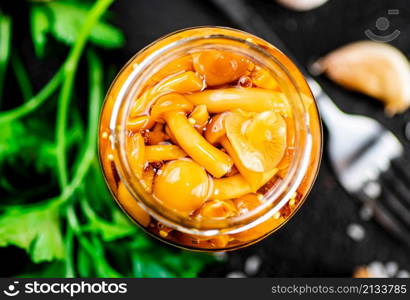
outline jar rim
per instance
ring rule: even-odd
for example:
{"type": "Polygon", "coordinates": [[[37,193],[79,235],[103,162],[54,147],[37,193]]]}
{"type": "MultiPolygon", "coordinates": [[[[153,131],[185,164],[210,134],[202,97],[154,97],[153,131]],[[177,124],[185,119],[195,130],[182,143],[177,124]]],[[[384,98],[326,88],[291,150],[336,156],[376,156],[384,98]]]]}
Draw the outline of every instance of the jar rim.
{"type": "MultiPolygon", "coordinates": [[[[214,34],[189,36],[169,43],[146,56],[130,73],[121,87],[115,100],[109,127],[111,132],[114,149],[118,154],[114,156],[120,178],[133,196],[144,209],[157,220],[165,225],[185,233],[203,236],[213,236],[222,233],[234,234],[247,230],[264,222],[276,214],[292,197],[300,185],[308,170],[309,163],[312,153],[313,141],[309,123],[309,116],[304,106],[300,90],[291,73],[277,58],[257,44],[245,39],[225,34],[214,34]],[[254,51],[278,67],[292,84],[302,109],[301,117],[296,120],[304,126],[305,138],[303,144],[298,146],[295,152],[299,155],[294,155],[288,172],[277,186],[265,193],[266,201],[248,214],[227,218],[228,225],[220,226],[215,220],[215,227],[200,228],[201,223],[190,218],[182,218],[177,216],[173,210],[164,207],[160,211],[158,202],[154,205],[148,202],[146,197],[137,192],[139,188],[132,183],[140,181],[130,169],[128,163],[124,145],[125,135],[125,121],[131,107],[131,103],[138,89],[138,83],[144,82],[141,77],[158,59],[162,59],[167,52],[178,47],[199,41],[214,40],[227,40],[246,46],[254,51]],[[128,178],[134,178],[133,182],[128,178]],[[273,203],[279,199],[278,203],[273,203]]],[[[195,27],[179,30],[160,38],[141,50],[130,59],[124,68],[133,62],[135,58],[143,54],[158,42],[179,33],[199,29],[219,29],[243,33],[253,38],[253,35],[242,31],[225,27],[195,27]]],[[[208,220],[208,224],[212,224],[212,220],[208,220]]],[[[296,131],[297,135],[301,133],[296,131]]]]}

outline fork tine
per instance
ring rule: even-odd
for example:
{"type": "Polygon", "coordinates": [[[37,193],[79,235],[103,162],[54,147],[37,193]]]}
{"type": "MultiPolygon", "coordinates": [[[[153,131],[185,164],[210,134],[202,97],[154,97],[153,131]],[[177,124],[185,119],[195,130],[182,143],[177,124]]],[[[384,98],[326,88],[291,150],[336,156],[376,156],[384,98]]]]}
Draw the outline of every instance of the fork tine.
{"type": "Polygon", "coordinates": [[[383,188],[382,191],[381,198],[380,202],[385,204],[386,208],[393,212],[393,214],[409,227],[410,225],[410,210],[401,202],[403,202],[395,192],[388,183],[383,180],[382,181],[383,188]]]}
{"type": "MultiPolygon", "coordinates": [[[[396,158],[391,161],[391,165],[392,169],[396,171],[397,173],[401,175],[403,179],[407,184],[408,189],[410,190],[410,161],[409,161],[403,157],[399,157],[397,158],[396,158]]],[[[410,198],[410,193],[409,196],[410,198]]]]}
{"type": "Polygon", "coordinates": [[[379,200],[370,198],[361,192],[358,196],[368,205],[372,208],[374,217],[380,225],[381,225],[400,240],[405,243],[410,248],[410,232],[404,226],[397,222],[396,218],[390,212],[379,200]]]}
{"type": "Polygon", "coordinates": [[[401,203],[406,210],[410,211],[410,188],[407,183],[405,178],[396,170],[392,167],[386,171],[379,177],[382,182],[384,187],[385,187],[391,191],[401,203]]]}

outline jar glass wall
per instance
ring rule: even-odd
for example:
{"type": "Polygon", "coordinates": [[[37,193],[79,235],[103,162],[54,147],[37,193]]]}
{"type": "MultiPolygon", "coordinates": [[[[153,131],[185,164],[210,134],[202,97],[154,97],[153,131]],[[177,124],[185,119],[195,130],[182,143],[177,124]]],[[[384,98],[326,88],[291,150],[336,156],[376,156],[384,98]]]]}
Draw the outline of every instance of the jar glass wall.
{"type": "Polygon", "coordinates": [[[322,137],[321,126],[316,105],[305,79],[292,62],[279,50],[265,41],[250,34],[229,28],[201,27],[179,31],[159,39],[136,54],[119,73],[107,94],[100,121],[99,142],[100,159],[107,183],[114,197],[126,214],[148,232],[166,242],[189,249],[211,251],[231,250],[255,243],[281,227],[302,205],[316,177],[321,157],[322,137]]]}

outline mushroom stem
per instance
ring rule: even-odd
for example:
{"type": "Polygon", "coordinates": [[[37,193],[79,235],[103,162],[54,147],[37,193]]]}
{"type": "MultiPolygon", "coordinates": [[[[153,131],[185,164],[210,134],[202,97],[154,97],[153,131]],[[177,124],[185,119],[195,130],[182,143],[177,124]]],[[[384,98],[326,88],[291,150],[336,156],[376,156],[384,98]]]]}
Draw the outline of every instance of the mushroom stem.
{"type": "Polygon", "coordinates": [[[164,114],[164,118],[170,130],[182,149],[198,163],[204,167],[207,171],[215,177],[219,178],[226,174],[232,167],[233,163],[230,157],[225,153],[208,143],[191,125],[183,112],[171,111],[164,114]]]}
{"type": "Polygon", "coordinates": [[[187,55],[176,59],[172,61],[166,65],[155,74],[152,77],[148,83],[151,84],[155,84],[159,82],[165,78],[173,74],[180,73],[186,71],[192,71],[193,69],[192,57],[191,55],[187,55]]]}
{"type": "Polygon", "coordinates": [[[131,131],[132,132],[137,132],[142,129],[150,129],[154,124],[155,123],[150,117],[146,115],[144,115],[137,117],[133,118],[129,118],[129,119],[127,122],[127,130],[131,131]]]}
{"type": "Polygon", "coordinates": [[[235,109],[242,109],[246,111],[253,112],[273,111],[282,113],[286,115],[289,113],[290,109],[285,97],[282,93],[276,91],[257,88],[228,88],[222,89],[208,90],[191,94],[185,96],[189,101],[195,105],[205,104],[210,113],[220,113],[235,109]]]}
{"type": "Polygon", "coordinates": [[[243,176],[239,174],[234,176],[218,179],[214,179],[213,182],[214,186],[213,193],[211,196],[211,199],[217,199],[222,200],[231,199],[235,198],[240,197],[251,192],[251,187],[243,177],[243,176]]]}
{"type": "Polygon", "coordinates": [[[148,162],[159,161],[163,161],[172,160],[184,157],[187,155],[181,148],[175,145],[154,145],[150,146],[146,146],[145,151],[145,157],[148,162]]]}
{"type": "Polygon", "coordinates": [[[195,125],[201,127],[201,126],[205,126],[208,121],[209,117],[210,117],[206,107],[206,105],[197,105],[193,110],[190,115],[190,118],[192,118],[196,121],[195,125]]]}
{"type": "Polygon", "coordinates": [[[197,92],[201,90],[203,86],[202,80],[195,72],[189,71],[165,79],[159,83],[156,87],[147,89],[136,101],[131,109],[130,114],[131,117],[136,117],[148,112],[159,96],[169,93],[177,92],[178,93],[184,93],[197,92]]]}
{"type": "Polygon", "coordinates": [[[150,89],[145,90],[136,100],[132,106],[129,115],[133,118],[141,116],[143,114],[147,114],[152,103],[154,102],[155,98],[152,94],[152,88],[148,88],[150,89]]]}
{"type": "Polygon", "coordinates": [[[185,93],[196,92],[201,90],[203,86],[203,82],[201,78],[195,73],[191,71],[190,71],[172,76],[166,79],[162,82],[160,82],[154,90],[154,92],[159,93],[163,93],[176,92],[184,94],[185,93]]]}
{"type": "Polygon", "coordinates": [[[137,133],[131,137],[126,141],[127,152],[129,156],[128,158],[130,163],[131,168],[138,178],[142,178],[143,171],[145,162],[145,146],[144,139],[141,134],[137,133]]]}

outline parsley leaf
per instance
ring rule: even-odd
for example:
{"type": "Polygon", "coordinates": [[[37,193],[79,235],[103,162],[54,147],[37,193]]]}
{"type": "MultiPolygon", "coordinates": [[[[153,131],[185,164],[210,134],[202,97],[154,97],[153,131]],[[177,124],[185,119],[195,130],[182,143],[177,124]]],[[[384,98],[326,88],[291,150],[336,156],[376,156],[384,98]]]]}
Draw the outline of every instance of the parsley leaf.
{"type": "Polygon", "coordinates": [[[214,257],[208,254],[198,253],[192,253],[185,251],[176,250],[163,246],[159,246],[157,242],[148,238],[148,244],[146,239],[144,242],[145,246],[141,249],[135,249],[132,253],[132,258],[133,276],[137,277],[158,278],[167,277],[190,278],[195,277],[202,270],[204,266],[215,261],[214,257]]]}
{"type": "Polygon", "coordinates": [[[41,121],[37,119],[33,119],[27,124],[19,120],[3,123],[0,132],[0,168],[7,162],[12,165],[24,163],[25,165],[29,164],[33,164],[39,172],[43,172],[49,169],[53,169],[55,160],[54,153],[54,146],[51,140],[47,138],[47,134],[43,134],[48,132],[47,123],[41,121]]]}
{"type": "Polygon", "coordinates": [[[37,57],[41,58],[44,57],[44,53],[45,47],[47,40],[46,34],[50,31],[50,26],[51,26],[47,12],[43,6],[37,5],[33,5],[31,9],[30,19],[31,23],[31,32],[34,45],[34,49],[37,57]]]}
{"type": "Polygon", "coordinates": [[[100,233],[103,241],[110,242],[120,238],[126,237],[135,234],[137,231],[137,227],[126,219],[122,214],[122,213],[118,211],[114,211],[114,221],[110,222],[98,217],[93,218],[91,222],[83,227],[83,230],[86,231],[90,230],[96,233],[100,233]]]}
{"type": "MultiPolygon", "coordinates": [[[[46,42],[46,33],[50,33],[58,40],[68,45],[74,44],[88,12],[87,7],[76,2],[60,1],[55,1],[39,5],[34,5],[31,10],[32,30],[33,39],[37,55],[41,58],[44,52],[44,46],[46,42]]],[[[103,48],[116,48],[120,47],[124,44],[125,39],[121,31],[103,20],[99,20],[93,28],[88,39],[93,43],[103,48]]]]}
{"type": "Polygon", "coordinates": [[[64,265],[61,261],[57,261],[57,260],[52,262],[39,264],[32,266],[24,273],[19,275],[18,277],[25,278],[34,278],[38,277],[47,278],[63,277],[64,275],[64,265]]]}
{"type": "Polygon", "coordinates": [[[48,203],[40,206],[24,207],[10,207],[3,213],[0,219],[0,247],[12,245],[25,249],[35,263],[57,259],[62,259],[64,256],[64,245],[60,229],[58,209],[48,203]]]}
{"type": "Polygon", "coordinates": [[[10,55],[11,51],[12,29],[12,19],[8,15],[4,15],[0,10],[0,100],[2,99],[3,89],[5,80],[5,76],[10,55]]]}
{"type": "Polygon", "coordinates": [[[12,121],[14,122],[9,122],[2,124],[2,129],[0,132],[0,166],[8,159],[12,157],[17,154],[20,149],[20,143],[19,139],[14,138],[23,136],[25,129],[23,125],[20,121],[12,121]]]}
{"type": "MultiPolygon", "coordinates": [[[[133,224],[121,211],[112,198],[97,160],[95,140],[98,124],[99,100],[102,100],[104,86],[102,79],[104,68],[94,51],[88,56],[90,76],[88,108],[90,113],[88,120],[79,112],[80,99],[61,114],[55,113],[55,107],[48,105],[45,110],[37,109],[48,100],[52,100],[52,95],[61,85],[60,96],[73,94],[74,85],[65,85],[63,79],[83,68],[81,64],[67,64],[74,69],[67,69],[63,66],[47,85],[35,95],[28,93],[27,102],[16,108],[2,113],[0,136],[0,192],[9,191],[10,201],[4,201],[0,207],[0,247],[13,245],[26,250],[32,261],[24,273],[26,277],[54,277],[58,276],[113,277],[131,276],[146,277],[194,277],[207,264],[215,261],[211,255],[185,252],[157,242],[133,224]],[[72,177],[69,185],[53,200],[37,202],[44,191],[55,193],[49,180],[44,180],[45,185],[40,187],[28,180],[29,187],[19,185],[24,179],[46,174],[51,179],[62,171],[57,165],[56,137],[53,131],[54,121],[67,119],[68,126],[63,126],[65,156],[67,160],[67,178],[72,177]],[[89,167],[83,169],[85,161],[89,167]]],[[[79,62],[86,41],[105,48],[119,48],[125,41],[121,31],[106,21],[110,15],[107,9],[113,0],[86,1],[82,0],[60,0],[30,4],[31,32],[36,55],[41,58],[49,48],[47,41],[49,35],[68,45],[75,56],[69,55],[66,62],[79,62]]],[[[24,79],[19,81],[21,90],[30,81],[24,79]]],[[[15,61],[14,70],[25,68],[15,61]]],[[[15,97],[7,97],[7,101],[14,101],[15,97]]],[[[0,84],[5,82],[0,75],[0,84]]]]}

